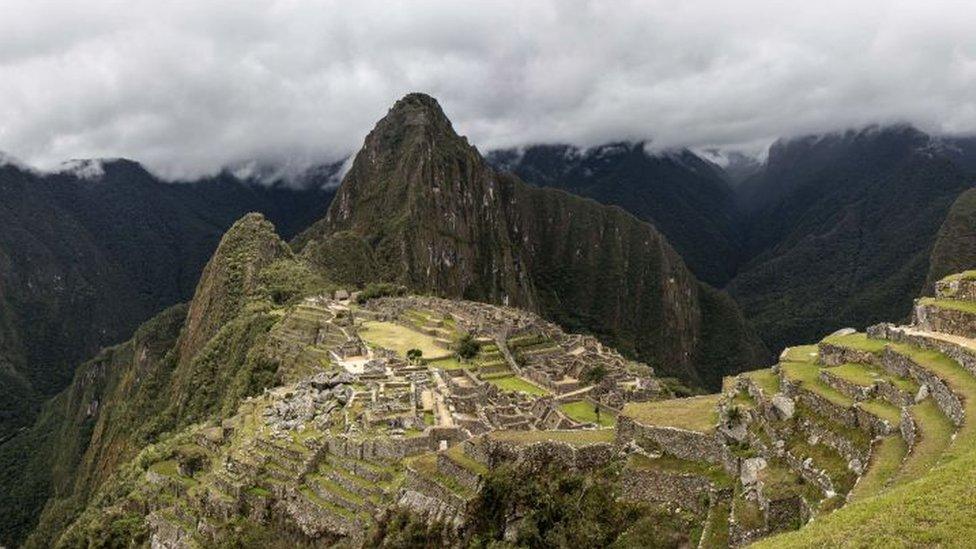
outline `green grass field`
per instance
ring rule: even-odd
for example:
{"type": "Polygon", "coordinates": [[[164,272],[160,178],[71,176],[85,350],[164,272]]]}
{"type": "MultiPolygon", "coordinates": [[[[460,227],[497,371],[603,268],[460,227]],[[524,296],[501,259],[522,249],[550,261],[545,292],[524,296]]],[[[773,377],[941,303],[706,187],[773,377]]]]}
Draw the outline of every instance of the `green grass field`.
{"type": "Polygon", "coordinates": [[[486,379],[486,381],[495,385],[501,389],[507,391],[518,391],[537,396],[544,396],[549,394],[549,391],[520,377],[514,376],[506,376],[486,379]]]}
{"type": "Polygon", "coordinates": [[[584,422],[595,423],[604,427],[609,427],[615,425],[616,421],[615,414],[607,410],[602,409],[598,420],[594,404],[584,400],[559,405],[559,409],[571,418],[579,422],[584,422]]]}
{"type": "Polygon", "coordinates": [[[622,411],[622,415],[630,417],[638,422],[651,425],[675,427],[700,432],[712,432],[718,421],[717,405],[722,394],[713,394],[686,398],[639,403],[628,403],[622,411]]]}
{"type": "Polygon", "coordinates": [[[538,431],[495,431],[488,433],[488,437],[502,441],[527,444],[543,441],[557,441],[579,446],[598,443],[612,443],[615,439],[615,429],[599,429],[597,430],[538,431]]]}
{"type": "Polygon", "coordinates": [[[907,453],[907,444],[899,433],[884,438],[874,448],[868,468],[850,494],[851,501],[857,501],[877,494],[885,488],[898,471],[907,453]]]}
{"type": "Polygon", "coordinates": [[[959,311],[970,314],[976,314],[976,302],[957,300],[929,298],[922,298],[919,303],[926,305],[933,305],[940,308],[959,311]]]}
{"type": "Polygon", "coordinates": [[[389,322],[370,321],[364,323],[359,334],[368,344],[392,350],[404,358],[408,350],[416,348],[422,351],[424,359],[449,358],[453,352],[438,345],[434,338],[401,325],[389,322]]]}

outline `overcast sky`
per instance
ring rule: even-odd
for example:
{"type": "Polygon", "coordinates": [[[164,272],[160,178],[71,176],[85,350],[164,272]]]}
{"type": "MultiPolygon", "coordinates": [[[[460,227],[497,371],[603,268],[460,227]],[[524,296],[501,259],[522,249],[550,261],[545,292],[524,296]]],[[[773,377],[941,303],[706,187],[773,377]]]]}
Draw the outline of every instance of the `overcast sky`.
{"type": "Polygon", "coordinates": [[[551,0],[407,2],[194,0],[180,2],[0,0],[0,150],[38,167],[49,168],[68,158],[123,156],[139,160],[166,177],[195,176],[247,159],[302,163],[337,158],[355,151],[368,131],[398,97],[412,90],[437,96],[457,129],[482,149],[560,140],[585,146],[618,139],[653,139],[656,146],[758,147],[779,136],[906,120],[937,133],[976,133],[976,2],[913,1],[769,2],[750,0],[603,2],[551,0]]]}

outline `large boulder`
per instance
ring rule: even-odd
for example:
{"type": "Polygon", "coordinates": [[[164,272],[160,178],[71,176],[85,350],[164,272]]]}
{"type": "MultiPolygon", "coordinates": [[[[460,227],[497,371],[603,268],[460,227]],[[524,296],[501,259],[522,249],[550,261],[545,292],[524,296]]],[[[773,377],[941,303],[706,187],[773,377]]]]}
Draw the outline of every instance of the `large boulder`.
{"type": "Polygon", "coordinates": [[[772,406],[779,419],[785,420],[792,418],[795,412],[795,402],[789,397],[781,393],[779,393],[772,397],[772,406]]]}
{"type": "Polygon", "coordinates": [[[767,467],[767,463],[765,459],[761,457],[754,457],[743,460],[740,470],[740,480],[743,486],[748,486],[754,484],[758,481],[758,474],[767,467]]]}

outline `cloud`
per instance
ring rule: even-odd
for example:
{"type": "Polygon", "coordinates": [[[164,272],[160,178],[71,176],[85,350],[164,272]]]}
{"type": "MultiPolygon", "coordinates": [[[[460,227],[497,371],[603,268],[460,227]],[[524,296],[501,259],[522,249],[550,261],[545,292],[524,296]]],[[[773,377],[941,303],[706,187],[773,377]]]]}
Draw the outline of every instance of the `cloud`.
{"type": "Polygon", "coordinates": [[[939,1],[775,2],[534,0],[470,2],[440,1],[273,1],[217,0],[189,2],[5,0],[0,40],[0,149],[33,165],[51,169],[69,158],[130,157],[167,177],[191,177],[249,161],[299,164],[340,159],[357,149],[366,133],[397,98],[412,90],[436,95],[457,127],[482,149],[561,140],[583,146],[619,139],[652,139],[655,146],[756,148],[776,137],[905,120],[935,133],[976,133],[976,44],[976,3],[939,1]]]}

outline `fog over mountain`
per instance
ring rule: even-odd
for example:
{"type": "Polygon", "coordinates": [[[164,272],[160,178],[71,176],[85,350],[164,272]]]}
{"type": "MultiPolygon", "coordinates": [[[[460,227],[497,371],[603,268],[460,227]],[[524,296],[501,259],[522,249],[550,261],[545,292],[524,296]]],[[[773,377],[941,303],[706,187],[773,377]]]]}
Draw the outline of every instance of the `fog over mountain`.
{"type": "Polygon", "coordinates": [[[688,147],[759,151],[778,137],[905,121],[934,134],[967,134],[976,131],[976,36],[971,31],[976,5],[962,2],[832,1],[802,4],[752,0],[733,3],[632,1],[611,3],[555,0],[482,4],[430,1],[404,3],[316,1],[179,3],[90,1],[82,3],[7,0],[0,28],[0,151],[47,170],[70,158],[128,157],[169,178],[192,178],[245,162],[301,166],[345,158],[356,148],[381,111],[407,91],[422,90],[438,97],[461,131],[483,150],[537,143],[563,142],[586,146],[621,140],[647,140],[659,148],[688,147]]]}

